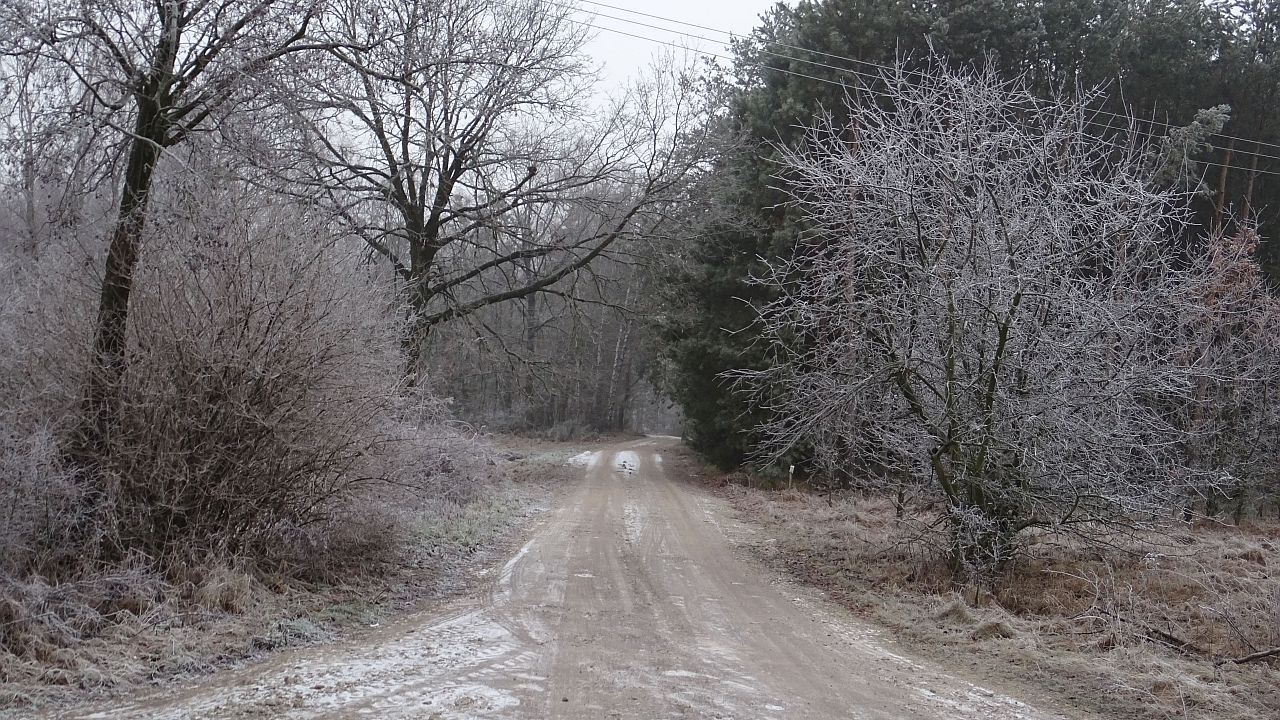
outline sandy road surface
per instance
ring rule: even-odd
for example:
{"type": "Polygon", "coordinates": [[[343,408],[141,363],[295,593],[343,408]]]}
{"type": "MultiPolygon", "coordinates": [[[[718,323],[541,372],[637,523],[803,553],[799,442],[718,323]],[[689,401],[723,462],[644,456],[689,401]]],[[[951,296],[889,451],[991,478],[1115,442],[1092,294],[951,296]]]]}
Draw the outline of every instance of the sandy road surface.
{"type": "Polygon", "coordinates": [[[577,457],[585,477],[497,576],[488,597],[460,602],[448,610],[416,616],[346,643],[286,652],[256,666],[216,676],[196,686],[73,717],[114,718],[928,718],[1042,719],[1052,716],[885,649],[875,631],[808,592],[782,582],[733,552],[722,531],[729,518],[721,502],[679,479],[665,477],[660,453],[674,441],[648,438],[577,457]]]}

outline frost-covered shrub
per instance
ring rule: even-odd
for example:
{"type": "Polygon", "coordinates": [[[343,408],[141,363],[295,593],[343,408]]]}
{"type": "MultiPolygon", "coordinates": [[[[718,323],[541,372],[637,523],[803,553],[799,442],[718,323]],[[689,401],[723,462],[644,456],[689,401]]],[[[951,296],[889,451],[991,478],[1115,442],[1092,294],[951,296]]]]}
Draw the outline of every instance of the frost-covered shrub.
{"type": "Polygon", "coordinates": [[[979,571],[1000,566],[1013,555],[1026,530],[1096,535],[1103,527],[1133,527],[1170,518],[1188,496],[1215,490],[1230,473],[1224,457],[1191,457],[1188,449],[1225,450],[1224,444],[1207,442],[1214,433],[1242,431],[1232,425],[1274,374],[1274,312],[1240,243],[1217,237],[1189,250],[1184,245],[1187,196],[1157,185],[1158,162],[1136,134],[1098,132],[1090,111],[1095,98],[1085,95],[1044,100],[988,71],[955,71],[939,63],[927,75],[902,72],[885,78],[888,100],[877,91],[851,97],[848,127],[820,120],[802,148],[782,151],[787,184],[812,227],[792,258],[774,261],[762,282],[776,285],[781,298],[762,310],[761,320],[774,362],[769,369],[739,375],[774,418],[762,429],[777,456],[796,445],[810,447],[823,473],[856,474],[892,489],[913,487],[943,502],[954,567],[979,571]]]}
{"type": "Polygon", "coordinates": [[[370,458],[389,449],[383,419],[393,411],[402,368],[397,331],[387,301],[355,257],[303,212],[253,208],[255,198],[230,196],[173,201],[153,214],[133,300],[130,321],[130,361],[119,388],[122,409],[119,422],[109,430],[94,469],[101,518],[108,523],[104,552],[109,556],[136,550],[163,559],[215,556],[269,556],[280,533],[321,523],[374,477],[369,474],[370,458]]]}

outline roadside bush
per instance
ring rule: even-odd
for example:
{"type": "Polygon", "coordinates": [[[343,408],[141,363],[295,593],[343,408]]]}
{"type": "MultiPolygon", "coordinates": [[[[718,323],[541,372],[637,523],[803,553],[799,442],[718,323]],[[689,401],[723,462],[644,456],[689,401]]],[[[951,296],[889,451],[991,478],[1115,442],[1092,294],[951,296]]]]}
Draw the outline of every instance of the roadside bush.
{"type": "Polygon", "coordinates": [[[94,296],[92,234],[65,237],[34,258],[0,247],[0,337],[10,349],[0,363],[0,575],[70,580],[139,558],[171,573],[226,557],[273,563],[294,539],[338,528],[336,518],[352,516],[348,505],[406,455],[398,434],[402,367],[395,307],[366,266],[302,209],[279,209],[230,183],[210,192],[206,175],[200,181],[171,179],[157,188],[132,300],[128,370],[120,383],[121,417],[90,458],[72,454],[86,372],[94,296]]]}
{"type": "Polygon", "coordinates": [[[385,282],[304,208],[288,207],[205,173],[200,179],[168,178],[156,188],[131,302],[128,367],[120,386],[121,418],[89,458],[78,441],[93,319],[97,237],[88,228],[69,228],[33,257],[0,245],[0,431],[0,677],[26,687],[100,684],[114,678],[208,664],[200,656],[206,622],[223,613],[245,613],[248,627],[268,616],[272,596],[300,579],[307,588],[399,567],[407,544],[428,518],[451,516],[490,485],[493,458],[484,446],[448,425],[446,406],[424,391],[409,393],[401,385],[400,313],[385,282]],[[184,639],[172,653],[122,663],[120,646],[165,645],[158,638],[175,631],[184,639]]]}
{"type": "Polygon", "coordinates": [[[195,218],[159,218],[138,283],[131,320],[132,358],[120,390],[123,410],[119,424],[111,429],[98,471],[108,558],[135,550],[165,561],[231,556],[268,557],[282,536],[322,523],[373,478],[368,473],[369,458],[382,452],[389,440],[382,432],[383,417],[392,411],[400,372],[399,340],[383,299],[352,257],[324,241],[325,232],[297,214],[273,211],[239,217],[229,205],[195,218]]]}
{"type": "Polygon", "coordinates": [[[388,562],[415,564],[414,553],[434,554],[441,549],[421,533],[422,525],[450,524],[452,518],[490,499],[501,476],[495,451],[478,438],[445,422],[438,403],[405,397],[396,415],[383,426],[384,450],[371,458],[366,470],[379,480],[358,488],[353,496],[322,521],[281,538],[281,557],[295,575],[312,580],[340,579],[377,570],[388,562]]]}
{"type": "Polygon", "coordinates": [[[63,439],[74,423],[75,395],[83,343],[87,342],[89,292],[74,280],[74,268],[84,267],[59,245],[45,248],[39,257],[30,257],[0,246],[0,346],[6,349],[0,353],[0,577],[35,572],[48,573],[77,564],[85,551],[80,533],[87,523],[86,490],[82,476],[65,458],[63,439]]]}
{"type": "Polygon", "coordinates": [[[56,437],[47,429],[24,432],[13,419],[0,415],[0,576],[16,574],[35,568],[64,567],[73,564],[80,550],[73,542],[77,527],[83,523],[84,486],[61,458],[56,437]]]}

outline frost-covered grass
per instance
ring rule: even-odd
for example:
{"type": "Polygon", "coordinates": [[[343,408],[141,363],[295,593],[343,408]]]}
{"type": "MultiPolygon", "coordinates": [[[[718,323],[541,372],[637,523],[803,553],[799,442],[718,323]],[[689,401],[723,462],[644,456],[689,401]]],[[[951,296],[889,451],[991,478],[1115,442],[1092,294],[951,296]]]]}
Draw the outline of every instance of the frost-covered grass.
{"type": "MultiPolygon", "coordinates": [[[[549,484],[542,477],[555,475],[555,463],[501,461],[486,442],[437,432],[421,444],[423,459],[447,458],[446,468],[424,466],[422,485],[433,492],[418,502],[408,502],[401,489],[362,501],[372,524],[395,523],[393,552],[363,570],[336,558],[319,560],[302,574],[223,564],[192,573],[187,583],[164,577],[143,565],[73,582],[50,584],[40,579],[0,582],[0,653],[0,715],[50,710],[95,694],[123,694],[135,686],[206,673],[281,648],[331,639],[348,628],[363,627],[383,620],[389,615],[466,590],[475,570],[491,560],[535,513],[546,507],[549,484]]],[[[354,536],[364,532],[358,524],[349,530],[354,536]]]]}
{"type": "MultiPolygon", "coordinates": [[[[767,562],[830,593],[834,598],[894,629],[905,644],[979,677],[1025,686],[1026,694],[1107,717],[1245,720],[1280,716],[1280,659],[1239,665],[1221,660],[1280,645],[1280,526],[1189,526],[1167,536],[1119,540],[1111,551],[1077,547],[1062,539],[1045,538],[1014,564],[1004,578],[991,587],[955,586],[946,563],[935,553],[909,540],[906,526],[896,519],[893,497],[839,494],[832,497],[795,490],[773,491],[726,484],[723,491],[754,530],[742,541],[767,562]]],[[[688,457],[669,459],[719,480],[720,476],[696,467],[688,457]]]]}
{"type": "Polygon", "coordinates": [[[459,508],[451,514],[423,518],[421,524],[413,530],[415,546],[432,553],[439,553],[444,548],[454,548],[463,552],[473,551],[491,541],[502,532],[521,507],[517,499],[504,495],[494,495],[477,500],[459,508]]]}

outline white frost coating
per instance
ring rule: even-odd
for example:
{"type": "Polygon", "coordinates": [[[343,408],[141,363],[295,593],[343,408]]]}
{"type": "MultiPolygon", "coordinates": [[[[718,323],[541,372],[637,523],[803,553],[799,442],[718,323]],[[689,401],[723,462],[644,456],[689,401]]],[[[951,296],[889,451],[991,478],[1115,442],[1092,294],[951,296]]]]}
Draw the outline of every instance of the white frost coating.
{"type": "Polygon", "coordinates": [[[1002,717],[1017,720],[1028,720],[1038,716],[1024,703],[986,691],[987,695],[971,689],[962,696],[956,691],[940,693],[930,688],[916,687],[915,691],[932,703],[959,717],[1002,717]]]}
{"type": "Polygon", "coordinates": [[[918,667],[917,663],[897,654],[891,652],[885,649],[881,646],[877,644],[873,644],[869,647],[879,652],[885,657],[896,661],[904,665],[911,667],[918,667]]]}
{"type": "Polygon", "coordinates": [[[639,455],[633,451],[619,451],[615,457],[615,467],[618,469],[628,473],[633,474],[639,469],[639,455]]]}
{"type": "Polygon", "coordinates": [[[516,565],[529,551],[536,538],[529,540],[512,558],[505,563],[500,572],[497,583],[498,589],[495,595],[505,598],[509,597],[511,593],[511,584],[513,572],[516,565]]]}
{"type": "Polygon", "coordinates": [[[568,465],[582,467],[593,467],[598,463],[600,456],[600,452],[585,451],[570,458],[567,462],[568,465]]]}
{"type": "Polygon", "coordinates": [[[437,713],[444,718],[492,717],[519,704],[518,699],[506,691],[490,687],[488,666],[517,648],[517,642],[508,629],[477,609],[429,625],[418,627],[377,644],[354,647],[340,645],[307,655],[309,662],[289,668],[278,668],[248,683],[189,694],[178,704],[165,708],[148,708],[143,704],[119,706],[115,710],[80,716],[88,719],[137,718],[176,720],[217,715],[229,708],[259,712],[264,717],[304,720],[338,715],[386,718],[419,718],[437,713]]]}

